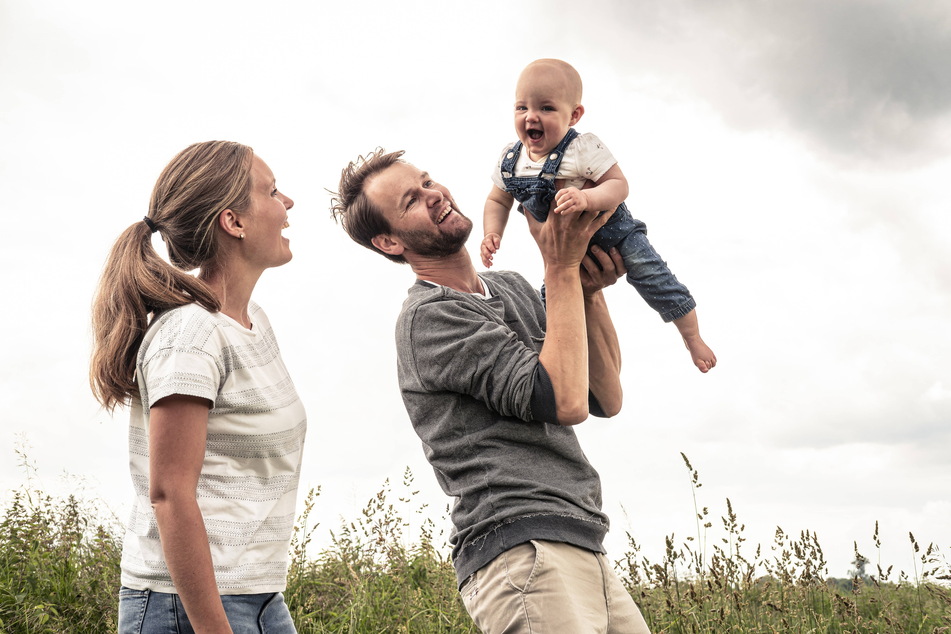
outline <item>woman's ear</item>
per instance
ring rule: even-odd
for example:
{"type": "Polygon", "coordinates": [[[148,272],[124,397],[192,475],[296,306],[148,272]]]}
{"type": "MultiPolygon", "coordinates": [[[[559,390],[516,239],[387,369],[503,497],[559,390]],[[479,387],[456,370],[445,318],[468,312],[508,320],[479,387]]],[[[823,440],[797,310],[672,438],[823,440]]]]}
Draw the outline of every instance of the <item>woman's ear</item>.
{"type": "Polygon", "coordinates": [[[381,234],[372,238],[371,242],[375,248],[384,253],[397,256],[402,255],[404,251],[404,247],[401,243],[394,239],[388,234],[381,234]]]}
{"type": "Polygon", "coordinates": [[[218,215],[218,224],[227,234],[236,238],[244,238],[244,227],[240,216],[231,209],[225,209],[218,215]]]}

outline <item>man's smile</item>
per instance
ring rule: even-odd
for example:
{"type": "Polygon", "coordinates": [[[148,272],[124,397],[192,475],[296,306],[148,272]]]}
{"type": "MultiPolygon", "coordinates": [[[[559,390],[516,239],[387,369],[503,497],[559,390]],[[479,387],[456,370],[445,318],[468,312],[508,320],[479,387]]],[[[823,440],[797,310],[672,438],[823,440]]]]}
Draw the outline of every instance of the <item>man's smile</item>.
{"type": "Polygon", "coordinates": [[[447,205],[446,209],[437,217],[436,222],[437,225],[442,223],[449,214],[454,210],[452,205],[447,205]]]}

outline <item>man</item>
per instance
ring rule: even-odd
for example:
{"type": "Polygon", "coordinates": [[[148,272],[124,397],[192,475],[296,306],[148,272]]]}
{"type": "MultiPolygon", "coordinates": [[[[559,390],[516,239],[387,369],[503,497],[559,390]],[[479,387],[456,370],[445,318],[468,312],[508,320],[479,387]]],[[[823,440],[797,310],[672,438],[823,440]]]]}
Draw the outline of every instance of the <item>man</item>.
{"type": "Polygon", "coordinates": [[[399,384],[407,411],[443,491],[454,498],[453,561],[464,604],[477,625],[485,632],[649,632],[644,620],[604,555],[602,543],[609,521],[602,511],[600,477],[586,459],[570,426],[584,421],[589,414],[614,415],[622,403],[619,343],[601,290],[625,272],[619,254],[594,251],[597,261],[585,255],[590,236],[608,220],[596,213],[554,214],[542,224],[529,217],[530,228],[545,262],[546,306],[528,282],[513,272],[476,272],[465,246],[473,224],[460,211],[448,190],[416,167],[399,159],[403,152],[387,153],[380,149],[344,168],[332,212],[354,240],[394,261],[408,263],[417,277],[404,304],[396,328],[399,384]]]}

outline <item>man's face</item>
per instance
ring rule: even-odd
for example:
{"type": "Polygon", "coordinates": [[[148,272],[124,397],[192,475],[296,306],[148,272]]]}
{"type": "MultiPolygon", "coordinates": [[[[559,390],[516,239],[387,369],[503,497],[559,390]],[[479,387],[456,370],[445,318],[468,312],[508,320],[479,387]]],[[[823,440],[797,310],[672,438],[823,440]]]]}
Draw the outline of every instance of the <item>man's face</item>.
{"type": "Polygon", "coordinates": [[[427,257],[442,257],[455,254],[464,246],[472,228],[472,221],[458,211],[450,193],[445,187],[432,180],[427,173],[408,163],[397,162],[369,179],[364,187],[365,195],[386,217],[392,228],[391,238],[402,246],[405,254],[412,253],[427,257]]]}

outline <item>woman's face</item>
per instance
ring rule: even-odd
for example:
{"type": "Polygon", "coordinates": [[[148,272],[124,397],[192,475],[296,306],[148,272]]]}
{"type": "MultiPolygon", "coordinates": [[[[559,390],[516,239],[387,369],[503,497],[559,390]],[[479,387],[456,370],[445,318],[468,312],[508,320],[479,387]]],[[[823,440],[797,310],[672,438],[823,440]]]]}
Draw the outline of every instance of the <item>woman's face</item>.
{"type": "Polygon", "coordinates": [[[250,169],[252,185],[250,208],[241,216],[245,237],[244,252],[252,261],[263,269],[282,265],[291,260],[292,256],[289,246],[289,240],[282,235],[282,230],[289,227],[287,212],[294,204],[292,200],[277,189],[274,176],[267,164],[256,155],[253,155],[250,169]]]}

